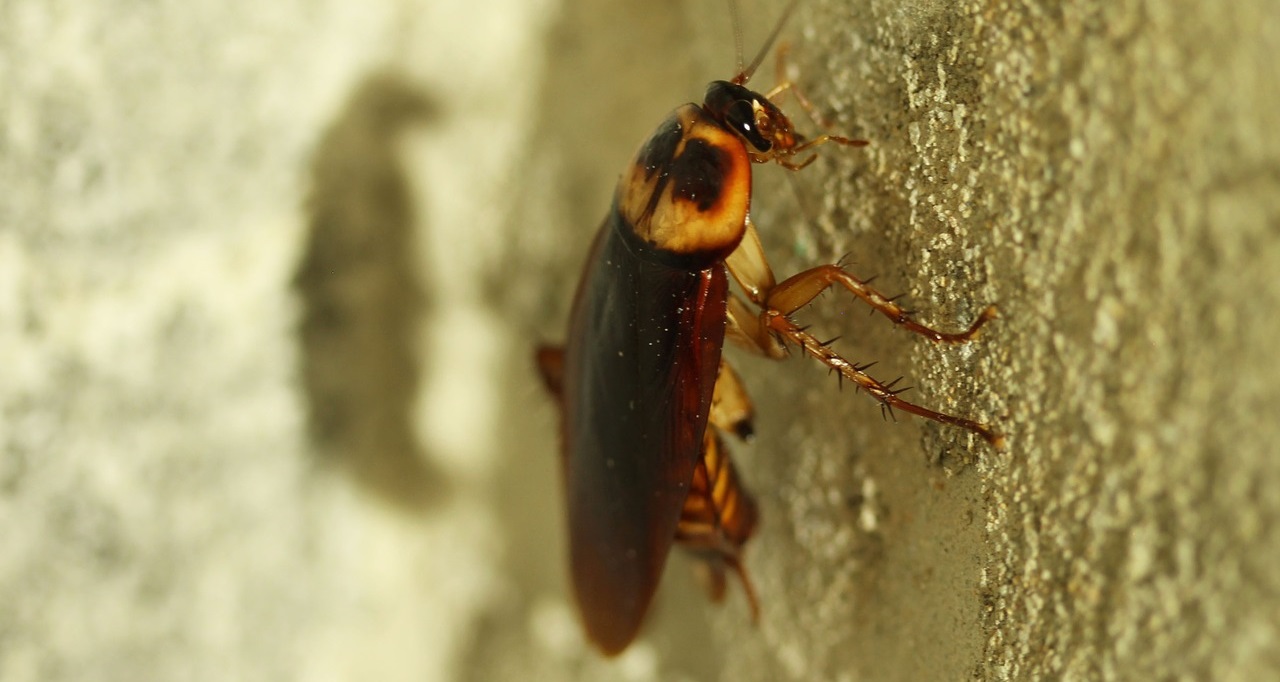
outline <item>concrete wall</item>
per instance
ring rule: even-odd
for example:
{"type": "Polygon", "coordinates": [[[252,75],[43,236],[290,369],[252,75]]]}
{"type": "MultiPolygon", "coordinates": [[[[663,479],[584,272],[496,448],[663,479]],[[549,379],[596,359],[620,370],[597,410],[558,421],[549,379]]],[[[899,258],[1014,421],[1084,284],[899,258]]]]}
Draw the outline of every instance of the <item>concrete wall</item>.
{"type": "MultiPolygon", "coordinates": [[[[1003,316],[973,345],[942,348],[900,331],[838,294],[800,315],[884,378],[905,374],[922,404],[1000,422],[1010,447],[996,453],[965,433],[908,418],[886,424],[867,397],[840,391],[814,362],[734,358],[760,408],[755,442],[731,446],[765,516],[747,556],[764,608],[756,628],[736,590],[721,607],[707,605],[682,558],[673,560],[645,635],[619,661],[601,661],[585,648],[566,597],[553,413],[528,362],[532,342],[560,338],[574,278],[622,163],[665,112],[733,69],[727,15],[717,3],[478,2],[78,5],[19,0],[0,7],[0,588],[0,679],[599,680],[1266,679],[1280,669],[1280,460],[1272,454],[1280,396],[1274,339],[1280,338],[1280,91],[1272,67],[1280,42],[1280,9],[1261,0],[1205,8],[1195,3],[803,3],[786,31],[799,79],[836,131],[872,140],[866,150],[830,150],[801,174],[759,168],[754,216],[780,275],[849,254],[855,271],[906,297],[924,322],[956,328],[994,300],[1003,316]]],[[[746,51],[760,44],[779,8],[743,2],[746,51]]]]}

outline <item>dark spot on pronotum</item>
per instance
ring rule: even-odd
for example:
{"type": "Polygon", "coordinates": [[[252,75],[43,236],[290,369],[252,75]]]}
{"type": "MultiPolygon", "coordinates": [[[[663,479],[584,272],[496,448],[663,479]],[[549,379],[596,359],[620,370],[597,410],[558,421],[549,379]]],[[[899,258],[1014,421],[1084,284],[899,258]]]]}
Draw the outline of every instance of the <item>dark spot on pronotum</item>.
{"type": "Polygon", "coordinates": [[[673,197],[695,203],[699,210],[707,210],[716,204],[722,194],[725,173],[731,162],[728,153],[720,147],[709,144],[703,139],[694,138],[687,141],[683,151],[671,164],[671,176],[673,184],[673,197]]]}
{"type": "Polygon", "coordinates": [[[645,177],[651,179],[661,169],[666,168],[671,164],[683,135],[681,123],[676,116],[672,115],[662,124],[644,146],[637,157],[637,162],[644,170],[645,177]]]}

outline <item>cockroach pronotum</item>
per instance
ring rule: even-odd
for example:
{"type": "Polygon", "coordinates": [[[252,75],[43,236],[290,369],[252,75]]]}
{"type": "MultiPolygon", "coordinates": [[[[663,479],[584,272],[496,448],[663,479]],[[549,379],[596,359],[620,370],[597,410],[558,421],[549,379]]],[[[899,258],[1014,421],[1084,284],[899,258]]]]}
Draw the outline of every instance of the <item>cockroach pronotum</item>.
{"type": "Polygon", "coordinates": [[[774,103],[788,91],[810,113],[813,107],[786,77],[765,95],[744,87],[782,30],[792,2],[751,64],[743,68],[740,47],[737,73],[732,80],[711,82],[701,105],[689,103],[674,110],[641,147],[621,177],[611,207],[595,239],[575,297],[566,345],[538,349],[537,361],[546,384],[559,402],[573,592],[589,639],[606,655],[618,654],[634,639],[651,601],[673,543],[683,546],[706,564],[713,600],[723,597],[727,570],[738,575],[754,618],[758,616],[757,599],[742,561],[742,548],[755,530],[756,503],[740,484],[720,434],[751,435],[753,407],[736,374],[720,356],[726,338],[773,360],[785,357],[791,344],[873,396],[883,406],[972,431],[997,448],[1004,439],[988,424],[937,412],[903,400],[892,384],[881,383],[797,325],[790,316],[828,288],[839,285],[899,325],[936,342],[957,343],[971,340],[997,310],[988,305],[964,332],[944,333],[915,322],[906,310],[836,264],[822,265],[776,282],[749,214],[753,163],[772,162],[795,172],[816,158],[792,159],[827,142],[855,148],[868,143],[826,133],[807,140],[774,103]],[[729,276],[740,285],[742,296],[729,292],[729,276]]]}

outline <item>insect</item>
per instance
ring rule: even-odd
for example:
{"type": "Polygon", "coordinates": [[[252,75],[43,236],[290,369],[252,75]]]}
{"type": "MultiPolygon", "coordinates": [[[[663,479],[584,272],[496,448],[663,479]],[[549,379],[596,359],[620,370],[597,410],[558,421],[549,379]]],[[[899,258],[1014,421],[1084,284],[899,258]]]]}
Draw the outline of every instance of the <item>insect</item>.
{"type": "Polygon", "coordinates": [[[938,412],[903,400],[892,383],[879,382],[790,319],[825,289],[840,286],[904,328],[940,343],[969,342],[997,311],[990,305],[963,332],[945,333],[917,323],[900,306],[836,264],[818,266],[777,283],[750,217],[753,164],[772,162],[794,172],[814,161],[813,149],[829,142],[854,148],[867,142],[833,135],[801,136],[774,102],[790,91],[807,110],[811,105],[785,77],[765,95],[746,87],[795,5],[793,1],[749,67],[740,66],[732,80],[711,82],[702,103],[679,106],[645,141],[623,173],[610,208],[595,239],[575,297],[565,346],[539,348],[535,356],[545,383],[559,402],[573,592],[589,639],[606,655],[618,654],[634,639],[651,601],[673,543],[693,552],[707,572],[712,600],[723,598],[728,572],[738,575],[754,618],[759,616],[755,593],[742,560],[742,550],[757,525],[757,509],[728,456],[721,434],[752,435],[753,408],[737,375],[720,356],[726,339],[771,359],[783,359],[794,346],[873,396],[881,405],[972,431],[999,448],[1003,438],[987,424],[938,412]],[[729,292],[730,276],[740,287],[742,296],[729,292]]]}

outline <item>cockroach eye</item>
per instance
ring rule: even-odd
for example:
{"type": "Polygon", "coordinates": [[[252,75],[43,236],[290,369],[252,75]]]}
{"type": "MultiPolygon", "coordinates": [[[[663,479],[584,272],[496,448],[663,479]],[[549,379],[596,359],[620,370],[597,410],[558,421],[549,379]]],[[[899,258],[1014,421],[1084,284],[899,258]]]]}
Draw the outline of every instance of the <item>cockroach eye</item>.
{"type": "Polygon", "coordinates": [[[725,121],[728,127],[747,141],[760,153],[768,152],[772,146],[770,141],[761,136],[757,128],[755,111],[750,101],[738,100],[728,107],[725,114],[725,121]]]}

